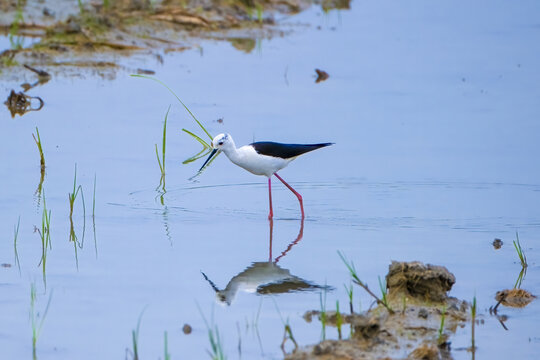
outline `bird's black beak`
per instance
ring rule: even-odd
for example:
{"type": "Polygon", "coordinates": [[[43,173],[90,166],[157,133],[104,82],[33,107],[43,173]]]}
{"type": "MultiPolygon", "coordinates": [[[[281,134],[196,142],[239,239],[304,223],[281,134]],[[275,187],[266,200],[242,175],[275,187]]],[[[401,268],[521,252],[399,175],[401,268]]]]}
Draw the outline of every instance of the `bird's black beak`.
{"type": "Polygon", "coordinates": [[[217,149],[213,149],[206,161],[204,163],[199,170],[199,172],[203,170],[203,169],[212,158],[217,152],[218,151],[217,149]]]}

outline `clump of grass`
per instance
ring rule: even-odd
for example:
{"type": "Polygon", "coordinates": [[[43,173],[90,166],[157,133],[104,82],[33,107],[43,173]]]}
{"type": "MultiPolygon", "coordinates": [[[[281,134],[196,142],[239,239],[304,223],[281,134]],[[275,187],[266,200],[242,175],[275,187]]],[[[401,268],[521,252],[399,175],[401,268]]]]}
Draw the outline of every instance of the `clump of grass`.
{"type": "Polygon", "coordinates": [[[438,332],[438,343],[441,344],[444,340],[443,336],[444,328],[446,313],[446,306],[443,306],[441,315],[441,319],[440,326],[438,332]]]}
{"type": "Polygon", "coordinates": [[[207,328],[209,343],[210,341],[210,350],[207,350],[207,352],[212,359],[213,360],[225,360],[226,358],[225,351],[224,353],[222,338],[220,334],[219,329],[213,322],[213,313],[212,311],[211,323],[208,322],[202,311],[198,305],[197,305],[200,313],[207,328]]]}
{"type": "Polygon", "coordinates": [[[341,313],[340,314],[339,302],[340,301],[336,300],[336,325],[338,332],[338,337],[340,341],[342,338],[342,329],[343,319],[341,313]]]}
{"type": "Polygon", "coordinates": [[[351,260],[350,264],[343,254],[338,250],[338,254],[348,269],[352,278],[353,283],[361,287],[376,300],[377,303],[383,305],[391,314],[395,314],[393,310],[388,303],[382,300],[370,290],[366,283],[361,281],[358,275],[353,262],[351,260]]]}
{"type": "Polygon", "coordinates": [[[35,310],[37,297],[35,285],[34,283],[31,284],[30,299],[30,310],[29,314],[32,328],[32,338],[33,360],[37,359],[37,341],[41,332],[44,322],[48,312],[52,297],[52,292],[50,295],[45,309],[42,314],[41,314],[35,310]]]}
{"type": "Polygon", "coordinates": [[[516,240],[513,241],[514,246],[517,254],[519,258],[521,264],[523,268],[527,268],[528,266],[527,259],[524,252],[522,248],[519,240],[519,236],[517,232],[516,233],[516,240]]]}
{"type": "Polygon", "coordinates": [[[19,274],[21,273],[20,266],[19,255],[18,257],[17,242],[18,237],[20,222],[20,216],[19,216],[17,225],[14,228],[14,245],[15,263],[16,263],[18,268],[19,274]]]}
{"type": "Polygon", "coordinates": [[[38,129],[36,126],[36,131],[37,137],[36,139],[36,135],[32,134],[32,135],[37,146],[40,154],[40,158],[41,172],[43,173],[45,170],[45,160],[43,152],[42,145],[38,129]]]}
{"type": "Polygon", "coordinates": [[[35,231],[37,231],[41,239],[42,251],[41,261],[37,264],[42,266],[42,272],[44,285],[46,288],[46,267],[47,253],[49,249],[52,249],[52,245],[50,235],[50,227],[51,211],[47,209],[46,205],[45,194],[42,194],[43,206],[41,228],[35,227],[35,231]]]}
{"type": "Polygon", "coordinates": [[[208,335],[211,347],[211,351],[207,351],[213,360],[225,360],[226,358],[223,348],[222,339],[220,335],[218,327],[214,326],[215,327],[208,328],[208,335]]]}

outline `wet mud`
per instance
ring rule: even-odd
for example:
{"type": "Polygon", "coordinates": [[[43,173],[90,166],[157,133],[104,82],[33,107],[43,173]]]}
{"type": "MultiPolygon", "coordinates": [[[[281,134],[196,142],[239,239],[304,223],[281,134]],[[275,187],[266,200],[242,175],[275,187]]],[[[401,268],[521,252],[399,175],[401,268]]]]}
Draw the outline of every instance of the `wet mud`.
{"type": "MultiPolygon", "coordinates": [[[[408,359],[452,359],[449,338],[471,318],[471,306],[468,302],[446,295],[455,282],[455,276],[442,266],[428,265],[418,262],[392,262],[386,277],[388,305],[393,309],[393,314],[381,305],[362,313],[340,314],[333,312],[325,312],[324,319],[326,325],[335,327],[347,323],[350,327],[350,338],[343,340],[326,340],[319,343],[298,349],[284,357],[289,360],[320,359],[332,360],[339,359],[386,359],[403,358],[404,353],[408,359]]],[[[319,311],[310,311],[303,316],[309,323],[316,317],[319,321],[324,317],[319,311]]]]}
{"type": "MultiPolygon", "coordinates": [[[[58,0],[45,0],[38,5],[24,2],[0,2],[3,13],[0,17],[0,33],[10,37],[11,49],[0,49],[0,69],[12,68],[22,64],[37,66],[89,67],[118,66],[111,54],[128,56],[134,53],[154,54],[176,52],[196,47],[199,39],[215,39],[228,41],[239,51],[250,52],[255,48],[256,38],[265,38],[284,34],[284,30],[276,24],[275,18],[296,14],[315,4],[306,0],[267,0],[263,1],[249,0],[216,1],[200,0],[165,0],[157,3],[144,0],[114,0],[97,3],[84,3],[58,6],[58,0]],[[29,46],[23,46],[25,37],[36,40],[29,46]]],[[[350,2],[346,0],[335,2],[324,1],[319,4],[325,12],[334,9],[347,9],[350,2]]]]}

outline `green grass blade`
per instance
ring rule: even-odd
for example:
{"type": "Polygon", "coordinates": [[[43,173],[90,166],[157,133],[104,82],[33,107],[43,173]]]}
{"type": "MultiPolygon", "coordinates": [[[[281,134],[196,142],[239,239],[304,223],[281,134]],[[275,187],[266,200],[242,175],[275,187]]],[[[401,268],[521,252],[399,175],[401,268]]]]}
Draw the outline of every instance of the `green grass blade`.
{"type": "Polygon", "coordinates": [[[184,128],[181,130],[183,131],[195,138],[198,141],[206,148],[211,148],[211,146],[198,136],[184,128]]]}
{"type": "Polygon", "coordinates": [[[163,86],[173,94],[176,98],[191,116],[205,133],[206,133],[208,137],[212,140],[212,136],[210,134],[189,109],[183,102],[175,93],[172,89],[171,89],[164,83],[158,79],[148,76],[137,74],[132,74],[129,76],[143,78],[155,81],[163,86]]]}

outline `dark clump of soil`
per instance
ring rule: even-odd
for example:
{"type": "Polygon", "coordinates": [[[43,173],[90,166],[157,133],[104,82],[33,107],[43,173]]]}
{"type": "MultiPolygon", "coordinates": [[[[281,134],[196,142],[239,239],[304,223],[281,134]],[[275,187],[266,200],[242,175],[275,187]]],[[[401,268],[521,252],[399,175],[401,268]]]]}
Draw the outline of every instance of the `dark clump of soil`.
{"type": "MultiPolygon", "coordinates": [[[[373,359],[385,359],[402,358],[405,352],[408,359],[451,359],[450,348],[448,338],[469,319],[469,303],[448,296],[447,293],[455,282],[455,276],[442,266],[428,265],[418,262],[392,262],[386,277],[388,286],[388,304],[391,308],[392,312],[380,304],[376,307],[364,313],[340,314],[331,311],[325,312],[324,317],[327,326],[340,326],[347,323],[351,329],[351,336],[345,340],[327,340],[317,344],[297,349],[290,354],[286,354],[286,359],[293,360],[322,359],[326,360],[373,359]],[[441,332],[441,320],[444,315],[445,321],[441,332]]],[[[310,323],[315,315],[321,320],[322,314],[316,310],[305,313],[304,318],[310,323]]]]}
{"type": "Polygon", "coordinates": [[[392,300],[397,298],[401,299],[404,296],[422,301],[431,302],[444,302],[448,296],[445,294],[449,291],[455,282],[455,277],[445,267],[432,265],[429,264],[425,265],[419,262],[398,262],[394,261],[390,266],[386,279],[388,290],[388,297],[392,300]]]}
{"type": "Polygon", "coordinates": [[[508,307],[521,308],[526,306],[536,298],[536,297],[526,290],[522,289],[518,289],[510,289],[499,291],[496,294],[495,299],[501,304],[508,307]]]}

